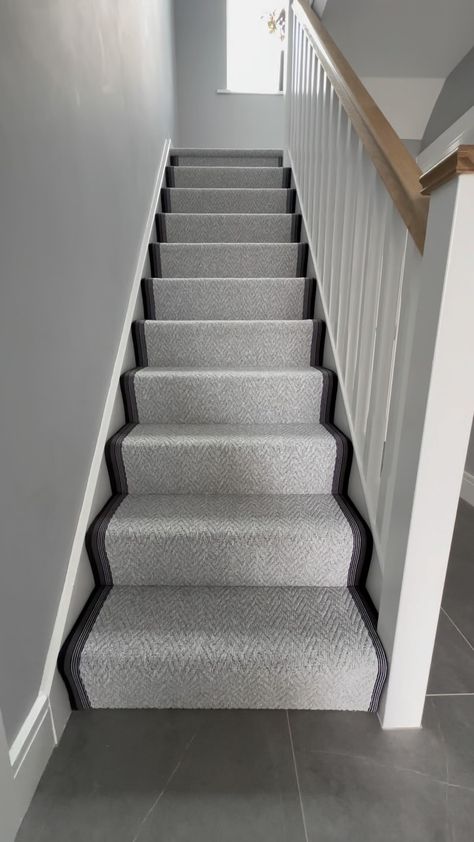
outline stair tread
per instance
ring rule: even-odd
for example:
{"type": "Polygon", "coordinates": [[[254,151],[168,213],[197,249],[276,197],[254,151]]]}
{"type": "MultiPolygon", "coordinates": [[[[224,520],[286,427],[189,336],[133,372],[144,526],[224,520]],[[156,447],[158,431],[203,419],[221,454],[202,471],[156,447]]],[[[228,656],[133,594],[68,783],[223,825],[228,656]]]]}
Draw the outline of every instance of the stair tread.
{"type": "Polygon", "coordinates": [[[210,157],[220,155],[233,155],[237,157],[256,156],[254,157],[273,156],[280,156],[284,154],[282,149],[251,148],[219,147],[214,148],[210,147],[200,148],[202,147],[172,147],[170,150],[170,155],[199,155],[205,157],[210,157]]]}
{"type": "Polygon", "coordinates": [[[161,190],[162,210],[166,212],[198,212],[233,213],[237,212],[246,213],[267,213],[271,212],[282,213],[294,211],[296,195],[294,189],[280,188],[214,188],[168,187],[161,190]]]}
{"type": "Polygon", "coordinates": [[[137,321],[134,326],[135,337],[141,337],[140,344],[144,351],[139,358],[140,364],[176,368],[228,368],[232,366],[305,368],[318,361],[318,350],[322,329],[322,323],[311,319],[289,320],[221,320],[217,319],[201,320],[157,320],[137,321]]]}
{"type": "MultiPolygon", "coordinates": [[[[257,326],[261,324],[267,327],[273,325],[281,325],[290,326],[296,330],[301,326],[312,325],[314,321],[313,319],[302,319],[298,320],[284,319],[257,319],[253,320],[243,319],[181,319],[177,320],[173,320],[173,324],[192,325],[201,325],[205,326],[216,325],[220,325],[231,326],[232,324],[239,325],[257,326]]],[[[136,321],[139,323],[152,324],[157,324],[169,326],[171,320],[151,319],[145,319],[136,321]]]]}
{"type": "Polygon", "coordinates": [[[204,378],[242,377],[248,375],[252,377],[285,376],[297,379],[308,378],[320,379],[323,373],[329,370],[322,367],[310,367],[305,368],[291,367],[260,367],[238,366],[215,369],[211,367],[203,368],[186,367],[181,368],[150,366],[134,369],[134,377],[170,377],[183,378],[187,377],[204,378]]]}
{"type": "Polygon", "coordinates": [[[298,214],[282,213],[271,214],[266,213],[158,213],[156,218],[159,242],[187,243],[271,242],[298,242],[302,218],[298,214]]]}
{"type": "Polygon", "coordinates": [[[152,273],[157,277],[214,277],[218,276],[229,277],[243,276],[265,277],[270,273],[277,277],[300,277],[306,273],[307,253],[307,245],[299,242],[263,243],[259,242],[245,243],[170,243],[150,243],[150,252],[152,273]]]}
{"type": "Polygon", "coordinates": [[[144,423],[266,423],[317,422],[325,414],[327,403],[326,398],[333,376],[328,370],[312,368],[293,369],[236,367],[219,369],[213,368],[193,368],[172,368],[146,367],[126,373],[123,378],[128,420],[144,423]]]}
{"type": "Polygon", "coordinates": [[[219,243],[204,243],[200,242],[196,243],[165,243],[155,242],[151,244],[158,247],[164,252],[168,251],[172,252],[185,251],[198,253],[219,251],[221,252],[229,250],[239,253],[245,250],[249,250],[257,252],[268,252],[277,249],[282,249],[291,252],[297,252],[304,245],[300,242],[295,243],[281,242],[253,242],[247,243],[241,242],[219,243]]]}
{"type": "MultiPolygon", "coordinates": [[[[185,276],[181,277],[176,276],[156,278],[150,277],[145,278],[146,281],[152,281],[172,283],[173,285],[178,283],[189,284],[190,282],[201,281],[206,283],[219,281],[225,284],[232,282],[242,283],[251,282],[258,285],[262,285],[267,282],[277,285],[283,282],[294,284],[306,280],[310,280],[309,276],[304,275],[298,276],[281,277],[279,276],[257,277],[239,277],[217,276],[213,277],[209,276],[197,277],[190,278],[185,276]]],[[[238,321],[242,319],[234,319],[238,321]]]]}
{"type": "Polygon", "coordinates": [[[282,278],[224,278],[165,278],[155,279],[147,278],[143,282],[146,318],[160,318],[164,320],[256,320],[299,320],[314,316],[315,279],[302,277],[282,278]]]}
{"type": "Polygon", "coordinates": [[[189,439],[193,442],[212,442],[245,443],[249,441],[259,441],[263,442],[294,439],[311,441],[316,440],[325,440],[333,438],[333,432],[327,425],[315,423],[263,424],[175,424],[137,424],[127,432],[125,441],[135,444],[152,440],[156,440],[157,444],[189,439]]]}
{"type": "Polygon", "coordinates": [[[250,531],[256,534],[267,534],[268,525],[280,534],[300,534],[302,528],[313,533],[331,531],[330,527],[342,529],[349,535],[348,521],[338,502],[337,497],[331,494],[297,495],[170,495],[152,494],[148,495],[127,495],[123,497],[108,526],[109,533],[133,532],[138,528],[162,529],[170,532],[205,529],[206,534],[230,529],[250,531]],[[331,526],[327,527],[326,518],[331,518],[331,526]]]}
{"type": "Polygon", "coordinates": [[[286,188],[290,187],[290,170],[284,167],[272,166],[204,166],[190,165],[186,166],[169,166],[166,171],[167,183],[170,187],[243,187],[256,188],[265,187],[286,188]]]}
{"type": "Polygon", "coordinates": [[[358,570],[364,559],[364,536],[359,523],[341,498],[330,495],[130,495],[112,500],[97,519],[106,522],[103,558],[106,557],[112,580],[116,584],[167,585],[344,586],[356,580],[358,570]]]}
{"type": "Polygon", "coordinates": [[[224,216],[227,221],[231,222],[235,220],[237,221],[243,219],[247,220],[249,219],[258,223],[268,220],[272,222],[280,220],[291,220],[294,216],[299,217],[301,214],[291,213],[253,213],[231,212],[226,214],[222,214],[217,212],[199,212],[158,212],[157,216],[163,216],[170,219],[187,219],[185,218],[195,219],[199,218],[211,221],[215,219],[220,219],[224,216]]]}
{"type": "Polygon", "coordinates": [[[80,669],[81,677],[92,706],[115,707],[267,707],[367,709],[379,669],[377,654],[364,621],[350,591],[346,588],[258,587],[172,587],[115,586],[108,594],[82,651],[80,669]]]}

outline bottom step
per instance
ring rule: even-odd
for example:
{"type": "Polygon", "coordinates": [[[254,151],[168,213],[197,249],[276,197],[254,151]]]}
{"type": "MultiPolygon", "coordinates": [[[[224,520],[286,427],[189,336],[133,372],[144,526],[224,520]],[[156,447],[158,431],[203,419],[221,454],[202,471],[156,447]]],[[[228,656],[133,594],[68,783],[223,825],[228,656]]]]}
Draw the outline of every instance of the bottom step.
{"type": "Polygon", "coordinates": [[[75,688],[78,704],[95,708],[269,708],[375,710],[377,706],[386,671],[385,657],[358,596],[347,588],[265,587],[165,587],[115,586],[96,600],[97,620],[91,612],[67,644],[63,653],[63,668],[68,685],[75,688]]]}

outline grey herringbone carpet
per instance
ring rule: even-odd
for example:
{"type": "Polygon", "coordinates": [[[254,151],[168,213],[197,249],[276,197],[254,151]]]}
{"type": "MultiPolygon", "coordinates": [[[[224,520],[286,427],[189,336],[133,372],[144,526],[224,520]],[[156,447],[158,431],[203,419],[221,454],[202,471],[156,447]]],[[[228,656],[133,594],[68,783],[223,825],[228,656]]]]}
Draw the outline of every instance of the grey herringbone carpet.
{"type": "Polygon", "coordinates": [[[122,377],[127,424],[108,442],[107,457],[114,496],[92,523],[86,540],[97,586],[63,648],[59,664],[76,707],[247,707],[376,710],[386,673],[386,659],[376,633],[374,611],[364,589],[364,576],[370,553],[370,534],[345,494],[349,467],[349,442],[331,423],[336,384],[334,374],[321,366],[325,326],[314,319],[315,280],[307,277],[307,246],[300,242],[301,218],[295,211],[295,193],[280,150],[172,150],[156,223],[157,241],[149,246],[153,277],[143,280],[144,316],[133,325],[137,367],[122,377]]]}

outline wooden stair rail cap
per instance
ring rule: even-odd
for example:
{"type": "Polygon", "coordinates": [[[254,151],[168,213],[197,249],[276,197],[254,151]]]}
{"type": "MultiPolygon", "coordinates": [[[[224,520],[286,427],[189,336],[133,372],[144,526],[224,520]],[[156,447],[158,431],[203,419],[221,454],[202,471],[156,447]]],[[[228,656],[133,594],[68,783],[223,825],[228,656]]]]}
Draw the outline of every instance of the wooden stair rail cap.
{"type": "Polygon", "coordinates": [[[474,173],[474,145],[460,145],[457,149],[427,171],[421,176],[420,180],[423,195],[430,195],[432,191],[436,189],[456,176],[463,174],[474,173]]]}

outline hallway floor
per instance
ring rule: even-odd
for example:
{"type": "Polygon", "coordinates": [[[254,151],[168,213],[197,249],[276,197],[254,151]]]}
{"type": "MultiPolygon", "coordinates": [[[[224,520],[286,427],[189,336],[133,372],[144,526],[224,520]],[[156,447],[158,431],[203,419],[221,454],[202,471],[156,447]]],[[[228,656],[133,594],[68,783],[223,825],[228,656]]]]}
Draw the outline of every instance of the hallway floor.
{"type": "Polygon", "coordinates": [[[57,751],[53,755],[17,838],[17,842],[202,842],[342,842],[350,838],[353,842],[472,842],[474,822],[474,509],[460,502],[422,731],[382,732],[374,716],[361,713],[255,711],[100,711],[73,714],[57,751]]]}

